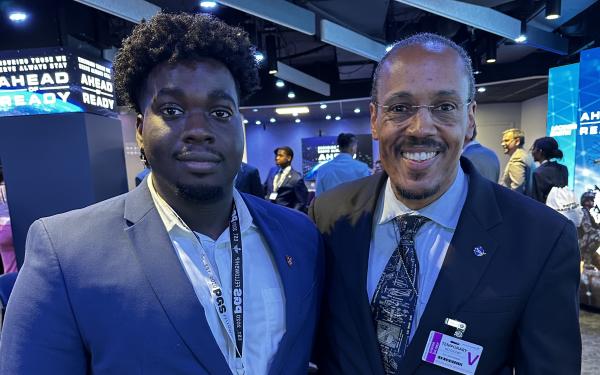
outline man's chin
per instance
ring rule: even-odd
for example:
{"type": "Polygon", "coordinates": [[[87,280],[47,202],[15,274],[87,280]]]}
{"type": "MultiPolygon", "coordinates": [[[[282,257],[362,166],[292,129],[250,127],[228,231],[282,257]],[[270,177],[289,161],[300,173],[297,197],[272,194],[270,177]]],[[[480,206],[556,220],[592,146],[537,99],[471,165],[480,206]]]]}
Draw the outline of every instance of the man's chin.
{"type": "Polygon", "coordinates": [[[410,187],[400,184],[395,184],[393,189],[397,198],[401,200],[422,201],[434,197],[440,190],[440,186],[438,185],[432,187],[424,188],[416,188],[410,187]]]}
{"type": "Polygon", "coordinates": [[[198,203],[209,203],[217,201],[223,198],[224,194],[224,190],[223,186],[209,185],[190,185],[179,184],[177,187],[177,192],[179,196],[183,199],[187,201],[198,203]]]}

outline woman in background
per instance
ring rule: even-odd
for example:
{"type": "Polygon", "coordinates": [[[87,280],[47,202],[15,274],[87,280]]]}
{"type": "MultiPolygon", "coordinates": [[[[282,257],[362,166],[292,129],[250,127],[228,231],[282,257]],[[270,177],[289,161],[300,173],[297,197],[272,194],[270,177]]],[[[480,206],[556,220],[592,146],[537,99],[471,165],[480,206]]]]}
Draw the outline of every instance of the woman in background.
{"type": "Polygon", "coordinates": [[[532,155],[535,161],[539,163],[539,167],[533,172],[533,176],[531,197],[545,204],[548,196],[552,187],[563,187],[568,185],[568,169],[563,165],[551,160],[556,158],[563,159],[563,153],[559,148],[556,140],[550,136],[536,139],[531,149],[532,155]]]}

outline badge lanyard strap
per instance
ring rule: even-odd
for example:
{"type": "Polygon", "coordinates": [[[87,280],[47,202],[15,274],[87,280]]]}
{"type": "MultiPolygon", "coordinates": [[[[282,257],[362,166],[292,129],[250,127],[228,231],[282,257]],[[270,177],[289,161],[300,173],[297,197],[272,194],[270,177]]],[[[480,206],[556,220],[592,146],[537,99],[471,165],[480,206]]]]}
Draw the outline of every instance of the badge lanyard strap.
{"type": "Polygon", "coordinates": [[[202,262],[209,279],[209,288],[211,292],[211,300],[230,339],[233,343],[235,348],[236,366],[238,373],[243,373],[242,353],[243,343],[243,269],[242,246],[239,218],[236,206],[234,201],[229,226],[231,248],[232,252],[232,313],[234,322],[233,328],[227,314],[227,308],[220,283],[208,259],[208,257],[197,234],[189,228],[181,218],[173,211],[175,215],[185,227],[193,233],[200,245],[200,254],[202,262]]]}

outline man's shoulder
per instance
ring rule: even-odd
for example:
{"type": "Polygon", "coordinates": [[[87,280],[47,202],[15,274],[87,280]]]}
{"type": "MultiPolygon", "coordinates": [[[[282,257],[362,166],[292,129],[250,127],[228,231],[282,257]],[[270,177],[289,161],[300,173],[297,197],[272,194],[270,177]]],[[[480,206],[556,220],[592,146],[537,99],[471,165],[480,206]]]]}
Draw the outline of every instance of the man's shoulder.
{"type": "Polygon", "coordinates": [[[307,225],[314,228],[314,225],[304,213],[284,206],[272,203],[252,195],[244,193],[240,193],[244,198],[245,202],[252,211],[262,210],[269,219],[273,219],[282,222],[292,222],[298,225],[307,225]]]}
{"type": "Polygon", "coordinates": [[[115,217],[123,218],[126,196],[131,193],[126,193],[85,207],[46,217],[39,219],[47,225],[65,225],[80,224],[70,229],[75,229],[85,222],[92,222],[107,218],[111,218],[115,217]]]}
{"type": "Polygon", "coordinates": [[[490,182],[493,187],[495,196],[501,213],[504,219],[511,225],[516,225],[524,227],[538,227],[543,230],[547,230],[551,231],[558,228],[562,228],[569,220],[564,216],[548,206],[533,199],[525,195],[514,191],[505,187],[490,182]]]}
{"type": "Polygon", "coordinates": [[[385,181],[384,176],[377,174],[341,184],[330,190],[327,190],[316,198],[313,205],[313,213],[321,216],[325,215],[333,217],[344,215],[356,210],[361,210],[366,202],[373,198],[377,197],[383,181],[385,181]]]}

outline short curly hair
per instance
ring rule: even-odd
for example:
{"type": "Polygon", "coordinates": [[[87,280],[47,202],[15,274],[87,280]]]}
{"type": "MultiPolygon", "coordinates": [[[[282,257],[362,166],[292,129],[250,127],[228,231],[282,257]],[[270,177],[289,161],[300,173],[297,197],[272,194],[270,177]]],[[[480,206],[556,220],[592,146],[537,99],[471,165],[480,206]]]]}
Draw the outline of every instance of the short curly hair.
{"type": "Polygon", "coordinates": [[[145,82],[153,68],[162,63],[166,62],[170,64],[186,60],[193,60],[205,58],[212,58],[222,63],[228,68],[236,82],[238,93],[242,99],[250,95],[259,88],[258,67],[254,55],[255,49],[244,30],[237,27],[233,27],[210,15],[202,14],[170,13],[160,12],[148,21],[137,25],[130,36],[126,38],[114,61],[114,74],[116,93],[121,104],[130,106],[141,114],[139,97],[145,82]]]}

